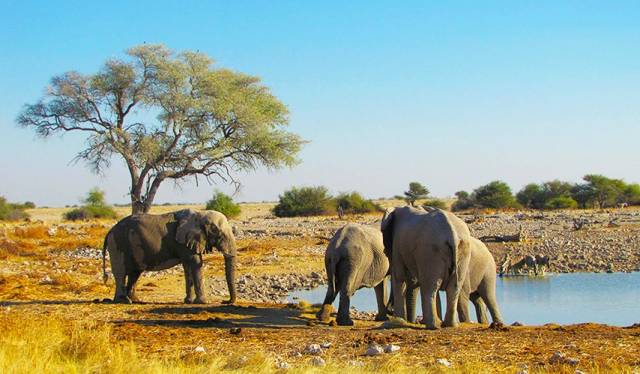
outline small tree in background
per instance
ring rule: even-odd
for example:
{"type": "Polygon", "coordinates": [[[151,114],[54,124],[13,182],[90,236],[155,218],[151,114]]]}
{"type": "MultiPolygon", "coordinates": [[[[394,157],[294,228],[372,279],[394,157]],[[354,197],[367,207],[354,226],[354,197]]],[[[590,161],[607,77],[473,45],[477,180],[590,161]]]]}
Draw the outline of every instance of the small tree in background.
{"type": "Polygon", "coordinates": [[[354,191],[350,193],[342,193],[337,196],[335,200],[336,207],[339,211],[340,207],[344,213],[351,214],[367,213],[371,212],[382,211],[382,208],[370,200],[365,199],[360,193],[354,191]]]}
{"type": "Polygon", "coordinates": [[[449,209],[448,205],[444,200],[438,199],[428,199],[430,200],[426,200],[423,204],[423,206],[428,207],[439,208],[437,209],[447,210],[449,209]]]}
{"type": "Polygon", "coordinates": [[[574,199],[568,196],[562,196],[554,197],[545,203],[545,209],[573,209],[577,208],[578,204],[574,199]]]}
{"type": "Polygon", "coordinates": [[[331,214],[335,212],[335,203],[327,188],[323,186],[317,186],[315,187],[294,187],[280,195],[278,204],[273,209],[273,213],[278,217],[310,216],[331,214]]]}
{"type": "Polygon", "coordinates": [[[625,189],[623,194],[624,196],[625,202],[631,205],[639,205],[640,203],[640,184],[634,183],[630,184],[628,184],[625,189]]]}
{"type": "Polygon", "coordinates": [[[620,198],[623,196],[626,186],[623,180],[608,178],[604,176],[595,174],[590,174],[583,177],[583,180],[587,182],[593,192],[595,200],[599,208],[603,208],[613,206],[620,202],[620,198]]]}
{"type": "Polygon", "coordinates": [[[544,194],[543,190],[540,185],[534,183],[530,183],[523,187],[516,195],[516,199],[523,207],[531,209],[539,209],[543,208],[544,204],[544,194]]]}
{"type": "Polygon", "coordinates": [[[404,191],[404,199],[409,205],[414,206],[416,201],[420,199],[424,199],[428,197],[429,191],[425,186],[418,182],[410,182],[408,191],[404,191]]]}
{"type": "Polygon", "coordinates": [[[234,218],[240,215],[241,211],[241,207],[233,201],[231,196],[227,195],[220,191],[215,191],[214,195],[211,199],[207,201],[205,209],[208,210],[214,210],[219,212],[223,214],[228,218],[234,218]]]}
{"type": "Polygon", "coordinates": [[[452,211],[459,211],[469,209],[473,207],[473,202],[468,192],[464,191],[458,191],[454,194],[457,198],[457,200],[452,204],[452,208],[451,206],[452,211]]]}
{"type": "Polygon", "coordinates": [[[88,193],[86,198],[82,200],[84,204],[82,207],[74,209],[63,214],[65,219],[73,221],[80,220],[85,220],[99,218],[104,218],[115,219],[117,215],[113,208],[106,203],[105,198],[105,192],[97,188],[93,188],[88,193]]]}
{"type": "Polygon", "coordinates": [[[517,203],[513,195],[510,187],[503,181],[496,180],[489,183],[474,190],[472,194],[472,199],[475,205],[485,208],[509,208],[516,207],[517,203]]]}
{"type": "Polygon", "coordinates": [[[23,220],[29,218],[29,216],[24,210],[27,208],[27,204],[16,204],[8,203],[4,197],[0,197],[0,220],[13,221],[23,220]]]}

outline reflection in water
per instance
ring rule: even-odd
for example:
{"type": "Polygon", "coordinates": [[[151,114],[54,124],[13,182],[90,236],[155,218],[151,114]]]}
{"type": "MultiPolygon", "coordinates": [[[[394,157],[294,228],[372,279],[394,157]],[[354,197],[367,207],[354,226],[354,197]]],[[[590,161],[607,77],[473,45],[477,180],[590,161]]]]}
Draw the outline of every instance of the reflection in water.
{"type": "MultiPolygon", "coordinates": [[[[640,322],[640,273],[628,273],[598,274],[588,273],[566,274],[549,274],[544,277],[516,276],[497,278],[497,297],[505,322],[510,323],[515,321],[535,325],[553,322],[563,324],[586,322],[596,322],[624,326],[640,322]]],[[[352,306],[362,311],[376,311],[375,296],[373,289],[363,289],[358,291],[352,300],[352,306]]],[[[312,290],[295,292],[289,298],[290,302],[295,297],[319,304],[324,298],[326,288],[322,287],[312,290]]],[[[470,305],[471,316],[475,317],[474,306],[470,305]]],[[[421,314],[421,305],[418,301],[418,314],[421,314]]],[[[338,301],[334,303],[337,308],[338,301]]]]}

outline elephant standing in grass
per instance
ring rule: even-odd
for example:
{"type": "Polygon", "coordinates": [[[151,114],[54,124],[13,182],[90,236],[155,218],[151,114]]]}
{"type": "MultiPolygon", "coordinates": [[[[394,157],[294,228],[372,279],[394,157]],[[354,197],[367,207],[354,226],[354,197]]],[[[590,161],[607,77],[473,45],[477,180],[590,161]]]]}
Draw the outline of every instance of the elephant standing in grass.
{"type": "Polygon", "coordinates": [[[478,322],[486,324],[488,321],[485,310],[485,304],[488,308],[494,323],[502,323],[502,318],[496,300],[496,265],[493,257],[484,243],[477,239],[472,237],[470,244],[470,258],[468,272],[458,303],[458,308],[459,318],[461,322],[470,322],[469,309],[469,299],[473,303],[476,311],[478,322]]]}
{"type": "Polygon", "coordinates": [[[385,254],[382,234],[379,229],[373,227],[354,224],[348,224],[338,230],[330,241],[325,254],[325,264],[328,280],[327,292],[322,308],[317,316],[320,320],[327,321],[330,317],[331,306],[339,291],[340,297],[338,313],[336,321],[338,325],[351,326],[353,322],[349,315],[350,299],[356,290],[365,287],[375,287],[378,310],[376,320],[386,320],[386,304],[387,296],[385,280],[389,269],[389,261],[385,254]]]}
{"type": "Polygon", "coordinates": [[[436,304],[437,294],[440,289],[445,290],[447,295],[447,307],[443,326],[454,326],[458,324],[457,308],[459,295],[465,282],[470,258],[470,234],[467,225],[460,219],[451,213],[436,209],[427,211],[410,207],[402,207],[386,212],[381,224],[383,234],[385,250],[390,257],[394,300],[394,313],[396,317],[407,318],[407,311],[415,310],[415,302],[419,286],[423,310],[423,324],[432,329],[440,327],[436,304]]]}
{"type": "Polygon", "coordinates": [[[236,244],[232,229],[224,215],[216,211],[198,212],[189,209],[160,215],[143,214],[128,216],[117,223],[107,234],[103,249],[103,270],[106,282],[107,278],[106,270],[105,251],[109,251],[112,271],[116,285],[114,302],[129,303],[138,300],[135,294],[136,283],[143,271],[155,271],[167,269],[179,264],[184,268],[186,294],[184,303],[206,303],[202,272],[203,262],[203,254],[212,252],[214,247],[224,255],[226,281],[230,296],[228,303],[234,303],[236,299],[235,275],[236,261],[236,244]],[[195,289],[195,299],[193,294],[195,289]]]}

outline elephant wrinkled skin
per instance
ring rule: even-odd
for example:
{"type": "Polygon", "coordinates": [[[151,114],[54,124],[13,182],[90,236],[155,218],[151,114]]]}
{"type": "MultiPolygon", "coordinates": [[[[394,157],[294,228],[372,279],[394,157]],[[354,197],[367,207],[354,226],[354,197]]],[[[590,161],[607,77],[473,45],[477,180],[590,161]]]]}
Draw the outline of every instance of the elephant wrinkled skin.
{"type": "Polygon", "coordinates": [[[357,289],[365,287],[375,287],[378,310],[376,320],[386,319],[386,301],[387,295],[385,282],[389,267],[389,262],[384,252],[382,233],[376,228],[354,224],[348,224],[338,230],[329,243],[325,255],[325,264],[328,280],[327,292],[322,308],[317,317],[325,322],[329,319],[330,307],[339,291],[340,299],[337,320],[337,325],[354,325],[349,315],[350,299],[357,289]]]}
{"type": "Polygon", "coordinates": [[[439,328],[440,322],[437,313],[436,301],[438,290],[443,289],[447,295],[447,307],[443,326],[456,326],[458,322],[457,310],[458,298],[464,284],[470,259],[470,234],[467,225],[460,219],[451,213],[436,209],[425,210],[408,207],[401,207],[386,212],[381,224],[384,240],[385,252],[391,259],[391,267],[394,302],[394,315],[415,322],[415,315],[407,315],[406,311],[415,310],[416,295],[419,288],[423,309],[423,323],[429,328],[439,328]]]}
{"type": "Polygon", "coordinates": [[[232,229],[224,215],[215,211],[198,212],[187,209],[160,215],[142,214],[128,216],[117,223],[106,235],[103,250],[103,269],[106,281],[107,277],[106,273],[105,252],[109,251],[112,272],[116,283],[114,302],[130,303],[137,300],[135,293],[136,283],[142,272],[168,269],[178,264],[182,264],[184,269],[186,295],[184,303],[206,303],[202,272],[203,254],[212,252],[214,247],[223,254],[225,261],[225,274],[230,296],[228,303],[234,303],[236,298],[235,278],[236,256],[236,245],[232,229]],[[193,294],[195,289],[195,299],[193,294]]]}

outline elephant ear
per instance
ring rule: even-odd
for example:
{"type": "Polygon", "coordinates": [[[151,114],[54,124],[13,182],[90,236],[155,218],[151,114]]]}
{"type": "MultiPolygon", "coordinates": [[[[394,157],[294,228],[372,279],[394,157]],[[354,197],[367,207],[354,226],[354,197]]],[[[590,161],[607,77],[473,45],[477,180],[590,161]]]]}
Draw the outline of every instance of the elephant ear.
{"type": "Polygon", "coordinates": [[[200,217],[195,211],[189,210],[176,212],[175,216],[178,221],[178,226],[176,230],[176,241],[199,253],[203,250],[200,242],[200,238],[195,238],[194,234],[201,230],[200,217]]]}
{"type": "Polygon", "coordinates": [[[384,253],[390,259],[393,251],[393,236],[395,217],[395,209],[388,209],[385,213],[381,222],[381,230],[383,235],[384,253]]]}

